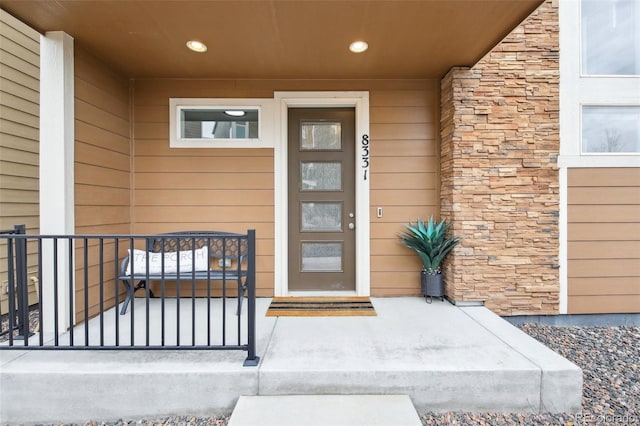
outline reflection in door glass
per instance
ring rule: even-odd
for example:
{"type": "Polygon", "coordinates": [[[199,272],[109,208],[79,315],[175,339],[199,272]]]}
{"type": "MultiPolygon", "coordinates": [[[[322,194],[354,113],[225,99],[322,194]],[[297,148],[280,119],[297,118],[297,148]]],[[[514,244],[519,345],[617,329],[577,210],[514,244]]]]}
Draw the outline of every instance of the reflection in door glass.
{"type": "Polygon", "coordinates": [[[342,230],[342,225],[341,221],[342,215],[342,203],[316,202],[302,202],[302,218],[301,231],[322,232],[338,232],[342,230]]]}
{"type": "Polygon", "coordinates": [[[339,162],[301,162],[301,187],[302,191],[333,191],[342,189],[342,164],[339,162]]]}
{"type": "Polygon", "coordinates": [[[306,242],[302,244],[302,271],[334,271],[338,272],[342,270],[342,244],[334,242],[327,243],[323,242],[306,242]]]}
{"type": "Polygon", "coordinates": [[[300,150],[341,150],[341,123],[321,122],[305,122],[301,124],[300,150]]]}

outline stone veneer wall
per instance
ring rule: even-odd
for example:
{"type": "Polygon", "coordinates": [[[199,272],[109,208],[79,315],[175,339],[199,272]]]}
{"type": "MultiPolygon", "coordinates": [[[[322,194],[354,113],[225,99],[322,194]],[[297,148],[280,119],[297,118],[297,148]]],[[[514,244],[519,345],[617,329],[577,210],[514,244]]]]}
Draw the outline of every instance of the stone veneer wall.
{"type": "Polygon", "coordinates": [[[559,151],[559,75],[558,8],[548,0],[472,68],[452,68],[441,82],[441,215],[452,222],[451,231],[464,239],[450,257],[444,269],[448,297],[458,302],[483,301],[488,308],[501,315],[544,314],[557,314],[559,309],[559,275],[557,271],[559,243],[558,219],[559,205],[559,176],[556,164],[559,151]]]}

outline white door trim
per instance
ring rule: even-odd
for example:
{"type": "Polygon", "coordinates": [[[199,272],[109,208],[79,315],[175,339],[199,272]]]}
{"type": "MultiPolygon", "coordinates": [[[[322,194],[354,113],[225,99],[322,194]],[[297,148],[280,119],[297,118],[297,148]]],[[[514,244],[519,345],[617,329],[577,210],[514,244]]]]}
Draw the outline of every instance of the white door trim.
{"type": "Polygon", "coordinates": [[[369,135],[369,92],[365,91],[352,92],[274,92],[276,134],[274,150],[274,188],[275,250],[274,258],[275,264],[274,278],[275,282],[275,296],[281,297],[291,295],[288,290],[288,215],[287,211],[288,201],[287,172],[287,131],[288,107],[328,108],[333,107],[355,107],[356,124],[356,153],[355,157],[356,193],[356,296],[370,296],[370,256],[369,169],[365,180],[362,140],[363,135],[369,135]]]}

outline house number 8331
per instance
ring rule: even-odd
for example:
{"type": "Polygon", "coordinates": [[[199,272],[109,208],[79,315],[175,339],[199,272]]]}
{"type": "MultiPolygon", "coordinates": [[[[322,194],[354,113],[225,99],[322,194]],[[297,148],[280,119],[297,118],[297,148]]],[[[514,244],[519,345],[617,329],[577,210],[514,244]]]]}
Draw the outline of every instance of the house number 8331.
{"type": "Polygon", "coordinates": [[[361,155],[362,163],[362,167],[364,170],[364,180],[368,180],[369,158],[370,155],[369,150],[369,135],[365,134],[361,138],[362,157],[361,155]]]}

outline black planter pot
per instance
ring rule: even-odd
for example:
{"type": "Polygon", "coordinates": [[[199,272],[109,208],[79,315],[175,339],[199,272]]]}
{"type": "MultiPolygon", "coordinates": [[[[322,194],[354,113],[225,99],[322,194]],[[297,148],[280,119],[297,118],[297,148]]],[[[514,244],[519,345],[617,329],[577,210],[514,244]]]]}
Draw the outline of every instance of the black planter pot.
{"type": "Polygon", "coordinates": [[[434,275],[428,275],[424,269],[421,273],[421,283],[422,291],[428,304],[431,303],[434,297],[438,297],[442,301],[444,297],[444,285],[443,276],[441,273],[434,275]]]}

